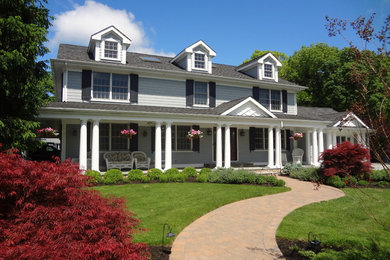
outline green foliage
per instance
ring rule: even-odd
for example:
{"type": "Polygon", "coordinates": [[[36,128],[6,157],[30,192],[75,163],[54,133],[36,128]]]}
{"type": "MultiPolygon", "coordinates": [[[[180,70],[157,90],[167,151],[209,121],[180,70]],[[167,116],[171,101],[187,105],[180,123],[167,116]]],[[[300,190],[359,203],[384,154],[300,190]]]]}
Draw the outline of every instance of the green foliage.
{"type": "Polygon", "coordinates": [[[154,168],[150,169],[147,172],[147,177],[148,175],[150,179],[153,180],[157,180],[159,179],[159,175],[160,177],[163,173],[160,169],[154,168]]]}
{"type": "Polygon", "coordinates": [[[122,172],[118,169],[109,169],[104,175],[104,183],[107,184],[115,184],[120,182],[123,181],[123,176],[122,172]]]}
{"type": "Polygon", "coordinates": [[[0,37],[0,118],[0,143],[3,143],[4,148],[12,148],[27,149],[35,137],[34,130],[38,125],[35,119],[39,108],[47,103],[50,99],[48,92],[52,92],[53,86],[50,74],[46,70],[47,66],[45,61],[39,61],[38,57],[43,56],[48,53],[48,49],[44,45],[47,40],[46,37],[50,23],[49,10],[45,7],[47,0],[27,0],[25,1],[0,1],[0,26],[1,30],[0,37]]]}
{"type": "Polygon", "coordinates": [[[341,179],[344,183],[346,183],[347,186],[353,186],[357,184],[358,183],[357,179],[353,176],[347,176],[341,179]]]}
{"type": "Polygon", "coordinates": [[[169,180],[173,182],[185,182],[186,178],[187,179],[186,175],[182,174],[178,173],[180,174],[172,174],[168,175],[169,180]]]}
{"type": "Polygon", "coordinates": [[[318,169],[316,168],[299,168],[301,169],[297,169],[293,170],[290,174],[290,177],[304,181],[319,181],[320,179],[320,177],[318,173],[318,169]]]}
{"type": "Polygon", "coordinates": [[[142,181],[145,176],[143,173],[143,171],[139,169],[131,169],[133,170],[129,170],[131,171],[129,172],[127,177],[129,181],[142,181]]]}
{"type": "Polygon", "coordinates": [[[314,258],[316,255],[316,253],[310,250],[300,250],[299,249],[298,254],[309,259],[314,259],[314,258]]]}
{"type": "Polygon", "coordinates": [[[281,62],[283,63],[284,61],[288,59],[288,56],[284,53],[277,51],[273,51],[265,50],[261,51],[259,50],[255,50],[252,54],[250,58],[251,59],[247,59],[242,62],[243,63],[247,62],[251,60],[262,56],[266,54],[271,53],[281,62]]]}
{"type": "Polygon", "coordinates": [[[335,175],[336,176],[329,177],[326,182],[326,184],[331,185],[329,186],[333,186],[337,188],[343,188],[347,185],[346,184],[344,181],[343,182],[339,176],[335,175]]]}
{"type": "Polygon", "coordinates": [[[367,181],[363,180],[359,180],[358,183],[359,185],[364,186],[368,186],[371,184],[367,181]]]}
{"type": "Polygon", "coordinates": [[[165,174],[169,175],[180,174],[179,170],[176,168],[171,168],[167,170],[166,169],[165,174]]]}
{"type": "Polygon", "coordinates": [[[278,179],[274,176],[265,176],[265,182],[273,186],[278,186],[280,187],[285,186],[285,181],[280,179],[278,179]]]}
{"type": "Polygon", "coordinates": [[[91,183],[98,184],[102,184],[103,182],[103,178],[100,172],[93,170],[89,170],[85,172],[85,176],[89,176],[92,178],[89,178],[88,182],[91,183]]]}
{"type": "Polygon", "coordinates": [[[291,174],[292,171],[301,169],[303,168],[301,164],[291,163],[287,163],[282,169],[282,173],[285,174],[291,174]]]}
{"type": "Polygon", "coordinates": [[[198,175],[196,181],[197,179],[197,182],[203,183],[207,182],[207,174],[203,173],[204,174],[200,174],[198,175]]]}
{"type": "Polygon", "coordinates": [[[169,181],[169,177],[167,175],[163,174],[162,174],[158,176],[158,181],[161,183],[167,183],[169,181]]]}
{"type": "Polygon", "coordinates": [[[384,170],[374,170],[369,173],[369,178],[373,181],[390,181],[390,173],[383,169],[384,170]]]}
{"type": "Polygon", "coordinates": [[[207,174],[212,171],[210,168],[202,168],[200,172],[200,174],[207,174]]]}
{"type": "Polygon", "coordinates": [[[263,175],[257,175],[256,178],[256,183],[260,185],[265,184],[266,182],[266,177],[263,175]]]}
{"type": "Polygon", "coordinates": [[[149,183],[151,181],[150,177],[149,177],[145,175],[143,175],[142,177],[141,175],[140,181],[144,183],[149,183]]]}
{"type": "Polygon", "coordinates": [[[187,167],[182,170],[182,174],[186,175],[188,177],[197,177],[198,174],[197,173],[196,169],[193,167],[187,167]]]}
{"type": "Polygon", "coordinates": [[[382,187],[384,187],[389,185],[390,183],[387,181],[380,181],[376,183],[376,186],[384,188],[382,187]]]}

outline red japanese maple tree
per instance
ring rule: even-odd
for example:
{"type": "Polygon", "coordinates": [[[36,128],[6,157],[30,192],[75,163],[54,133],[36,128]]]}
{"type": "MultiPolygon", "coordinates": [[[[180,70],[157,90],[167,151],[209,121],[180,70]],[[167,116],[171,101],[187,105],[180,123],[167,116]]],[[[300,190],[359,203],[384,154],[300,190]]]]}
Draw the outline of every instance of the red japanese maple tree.
{"type": "Polygon", "coordinates": [[[352,144],[349,142],[344,142],[337,145],[336,148],[326,150],[321,154],[320,158],[322,161],[321,165],[322,173],[326,176],[330,177],[331,176],[337,175],[341,177],[349,176],[362,177],[368,174],[371,170],[371,166],[369,150],[363,147],[359,144],[352,144]]]}
{"type": "Polygon", "coordinates": [[[7,259],[147,259],[149,255],[146,244],[132,242],[132,234],[139,229],[138,225],[139,221],[125,208],[124,201],[113,198],[104,198],[96,191],[87,189],[86,176],[81,175],[77,166],[68,161],[61,163],[26,161],[12,151],[0,152],[0,259],[7,259]]]}

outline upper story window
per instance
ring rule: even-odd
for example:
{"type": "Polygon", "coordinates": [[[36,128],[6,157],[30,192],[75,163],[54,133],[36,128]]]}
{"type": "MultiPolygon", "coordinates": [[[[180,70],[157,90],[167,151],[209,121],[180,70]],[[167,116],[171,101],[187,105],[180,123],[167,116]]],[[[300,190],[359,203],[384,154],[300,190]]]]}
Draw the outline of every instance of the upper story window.
{"type": "Polygon", "coordinates": [[[274,111],[281,111],[282,109],[281,91],[279,90],[259,89],[259,103],[265,107],[266,109],[274,111]]]}
{"type": "Polygon", "coordinates": [[[195,63],[195,65],[194,63],[196,69],[203,69],[207,68],[205,66],[205,54],[195,53],[195,60],[194,58],[195,63]]]}
{"type": "Polygon", "coordinates": [[[128,75],[93,72],[93,98],[97,99],[118,100],[128,100],[128,75]]]}
{"type": "Polygon", "coordinates": [[[109,41],[105,41],[104,57],[107,58],[118,59],[118,43],[116,42],[109,41]]]}
{"type": "Polygon", "coordinates": [[[259,92],[259,100],[260,104],[264,106],[265,108],[269,109],[269,90],[267,89],[260,89],[259,92]]]}
{"type": "Polygon", "coordinates": [[[273,69],[271,64],[264,64],[264,77],[271,78],[273,78],[273,69]]]}
{"type": "Polygon", "coordinates": [[[271,110],[281,110],[281,92],[278,90],[271,90],[271,110]]]}
{"type": "Polygon", "coordinates": [[[208,103],[208,85],[206,82],[202,82],[194,81],[194,104],[197,105],[207,105],[208,103]]]}

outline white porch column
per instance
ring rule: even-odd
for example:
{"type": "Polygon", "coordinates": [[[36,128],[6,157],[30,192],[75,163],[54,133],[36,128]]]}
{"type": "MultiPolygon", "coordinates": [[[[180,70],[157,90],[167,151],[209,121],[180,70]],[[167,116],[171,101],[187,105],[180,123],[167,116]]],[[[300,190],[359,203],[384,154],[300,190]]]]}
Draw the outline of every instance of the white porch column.
{"type": "Polygon", "coordinates": [[[91,166],[92,170],[99,171],[99,120],[97,119],[96,121],[96,118],[93,122],[92,139],[92,159],[91,166]]]}
{"type": "Polygon", "coordinates": [[[332,132],[328,132],[327,135],[327,149],[332,149],[333,147],[333,134],[332,132]]]}
{"type": "Polygon", "coordinates": [[[313,147],[313,165],[318,165],[318,144],[317,129],[314,129],[313,132],[313,143],[312,141],[313,147]]]}
{"type": "Polygon", "coordinates": [[[61,161],[65,161],[66,157],[66,133],[67,135],[66,129],[67,125],[63,119],[62,121],[61,138],[61,142],[60,146],[61,150],[61,161]]]}
{"type": "Polygon", "coordinates": [[[268,163],[267,167],[272,168],[275,166],[274,163],[274,159],[273,138],[273,127],[269,127],[268,130],[268,163]]]}
{"type": "Polygon", "coordinates": [[[275,129],[275,161],[275,165],[277,168],[281,168],[282,167],[281,156],[281,130],[279,126],[278,125],[275,129]]]}
{"type": "Polygon", "coordinates": [[[323,129],[320,128],[318,132],[319,146],[319,156],[324,150],[324,146],[323,129]]]}
{"type": "Polygon", "coordinates": [[[80,128],[80,136],[79,155],[79,166],[81,170],[86,170],[87,168],[87,121],[86,119],[82,119],[81,121],[80,128]]]}
{"type": "Polygon", "coordinates": [[[156,122],[155,125],[155,168],[162,170],[162,158],[161,133],[161,122],[156,122]]]}
{"type": "Polygon", "coordinates": [[[311,131],[307,130],[305,136],[306,149],[305,153],[306,157],[306,162],[309,166],[310,165],[314,162],[312,162],[311,149],[311,140],[310,142],[311,131]]]}
{"type": "Polygon", "coordinates": [[[216,167],[222,167],[222,130],[221,125],[217,125],[216,132],[216,167]]]}
{"type": "Polygon", "coordinates": [[[230,168],[231,166],[231,151],[230,134],[230,125],[225,125],[225,158],[225,168],[230,168]]]}
{"type": "Polygon", "coordinates": [[[163,170],[167,170],[171,168],[172,168],[172,143],[171,136],[172,138],[171,131],[171,122],[167,122],[166,124],[165,135],[165,169],[163,170]]]}
{"type": "Polygon", "coordinates": [[[334,146],[338,145],[337,144],[337,133],[333,133],[332,140],[333,147],[334,146]]]}

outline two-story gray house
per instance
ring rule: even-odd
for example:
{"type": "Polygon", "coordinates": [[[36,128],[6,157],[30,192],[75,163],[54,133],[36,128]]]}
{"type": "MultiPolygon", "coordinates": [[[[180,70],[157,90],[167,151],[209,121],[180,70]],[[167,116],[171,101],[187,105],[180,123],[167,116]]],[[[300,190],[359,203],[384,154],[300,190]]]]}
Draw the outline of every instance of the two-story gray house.
{"type": "Polygon", "coordinates": [[[296,147],[304,150],[303,163],[317,165],[319,156],[322,151],[344,140],[365,143],[364,133],[367,127],[359,118],[351,113],[339,113],[330,108],[297,107],[296,94],[306,88],[279,78],[278,73],[281,63],[270,53],[237,66],[212,63],[217,53],[201,40],[184,49],[173,58],[140,53],[126,52],[132,41],[115,27],[111,26],[92,35],[88,47],[60,44],[57,58],[51,60],[57,101],[41,109],[39,117],[42,123],[60,130],[62,160],[69,158],[78,160],[81,169],[105,170],[103,154],[109,151],[142,151],[152,158],[152,166],[161,169],[176,167],[214,165],[218,167],[229,167],[237,165],[252,166],[265,166],[279,169],[286,160],[292,160],[291,153],[296,147]],[[187,139],[189,129],[200,129],[205,133],[202,139],[187,139]],[[120,131],[130,128],[138,132],[131,140],[120,135],[120,131]],[[292,133],[302,132],[304,137],[297,141],[289,139],[292,133]]]}

